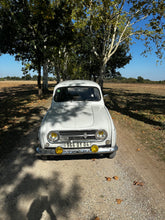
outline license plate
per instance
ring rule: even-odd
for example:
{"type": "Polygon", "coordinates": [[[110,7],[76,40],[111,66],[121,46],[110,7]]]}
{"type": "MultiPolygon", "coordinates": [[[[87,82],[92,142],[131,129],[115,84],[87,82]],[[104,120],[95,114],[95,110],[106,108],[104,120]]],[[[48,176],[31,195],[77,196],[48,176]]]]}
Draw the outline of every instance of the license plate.
{"type": "Polygon", "coordinates": [[[85,154],[90,152],[90,149],[84,149],[86,148],[82,149],[83,148],[79,149],[65,149],[64,153],[69,154],[83,154],[81,153],[85,154]]]}
{"type": "Polygon", "coordinates": [[[65,144],[65,148],[84,148],[92,146],[91,145],[91,143],[87,142],[82,143],[84,142],[80,143],[74,143],[70,142],[65,144]]]}

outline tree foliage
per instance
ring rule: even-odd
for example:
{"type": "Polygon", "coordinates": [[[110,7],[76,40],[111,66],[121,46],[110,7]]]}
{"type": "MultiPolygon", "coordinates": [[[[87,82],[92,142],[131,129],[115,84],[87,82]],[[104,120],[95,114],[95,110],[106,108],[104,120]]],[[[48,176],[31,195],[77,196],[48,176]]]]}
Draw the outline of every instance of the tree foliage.
{"type": "Polygon", "coordinates": [[[158,58],[162,58],[163,51],[165,47],[164,34],[164,10],[165,6],[163,0],[158,1],[142,0],[116,0],[112,1],[106,0],[85,0],[83,1],[77,2],[77,6],[80,10],[75,11],[74,17],[75,21],[75,27],[81,29],[88,27],[91,35],[91,42],[93,43],[92,50],[95,55],[98,59],[100,64],[100,85],[105,72],[107,63],[112,57],[116,52],[120,45],[124,43],[124,44],[131,45],[133,36],[134,38],[143,40],[146,47],[144,54],[151,50],[150,42],[153,42],[156,47],[156,53],[158,58]]]}
{"type": "Polygon", "coordinates": [[[18,60],[22,60],[25,64],[28,62],[34,70],[38,70],[38,84],[40,89],[41,69],[44,66],[45,71],[55,72],[58,82],[61,78],[66,79],[73,78],[89,78],[99,76],[100,86],[104,77],[108,71],[112,76],[119,75],[116,70],[129,63],[131,56],[128,54],[129,50],[129,46],[133,43],[133,39],[143,40],[145,47],[144,54],[148,53],[152,48],[154,42],[158,58],[162,59],[165,46],[164,25],[164,13],[165,5],[163,0],[112,0],[84,0],[80,1],[74,0],[5,0],[0,0],[0,54],[7,53],[14,55],[18,60]]]}
{"type": "Polygon", "coordinates": [[[3,0],[0,6],[0,22],[2,25],[0,29],[0,52],[15,55],[16,59],[31,63],[33,68],[38,71],[38,84],[40,89],[41,87],[40,83],[41,77],[41,68],[52,56],[52,52],[54,52],[54,48],[59,47],[64,42],[68,42],[71,37],[72,31],[70,26],[71,20],[70,14],[72,9],[69,9],[63,0],[57,8],[57,3],[52,1],[46,0],[18,0],[20,1],[13,0],[9,1],[3,0]]]}

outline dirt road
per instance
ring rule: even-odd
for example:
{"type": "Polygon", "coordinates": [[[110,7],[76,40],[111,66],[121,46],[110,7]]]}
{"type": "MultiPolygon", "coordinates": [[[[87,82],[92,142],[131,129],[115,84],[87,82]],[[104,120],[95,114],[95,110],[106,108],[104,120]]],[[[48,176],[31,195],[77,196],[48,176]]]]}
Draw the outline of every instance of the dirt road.
{"type": "Polygon", "coordinates": [[[165,164],[157,160],[154,155],[144,149],[139,151],[136,149],[141,147],[137,140],[133,131],[122,127],[119,121],[115,121],[118,136],[117,141],[119,148],[116,158],[111,160],[104,157],[98,157],[96,158],[87,156],[77,157],[70,157],[42,160],[36,158],[34,149],[37,142],[37,126],[30,131],[18,142],[17,151],[11,152],[5,160],[1,162],[0,172],[1,176],[0,183],[0,220],[22,220],[26,219],[31,220],[61,220],[65,219],[78,220],[92,220],[96,219],[107,220],[129,219],[150,220],[165,219],[165,164]],[[107,181],[106,177],[110,177],[112,181],[107,181]],[[119,177],[114,180],[114,176],[119,177]]]}

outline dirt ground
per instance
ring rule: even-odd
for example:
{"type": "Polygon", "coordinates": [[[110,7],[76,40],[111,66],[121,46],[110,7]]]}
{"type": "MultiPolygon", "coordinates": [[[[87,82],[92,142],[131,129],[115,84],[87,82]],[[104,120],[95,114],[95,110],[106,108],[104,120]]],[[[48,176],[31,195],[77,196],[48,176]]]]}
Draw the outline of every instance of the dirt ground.
{"type": "MultiPolygon", "coordinates": [[[[117,142],[119,149],[115,158],[111,160],[102,156],[99,157],[89,156],[50,158],[47,160],[38,159],[35,154],[35,149],[37,142],[37,134],[39,126],[39,119],[35,118],[37,122],[28,130],[16,144],[15,150],[9,153],[7,157],[1,161],[0,172],[0,220],[16,220],[20,219],[37,220],[71,220],[92,220],[96,219],[107,220],[129,219],[146,220],[165,219],[165,163],[159,160],[155,154],[142,147],[142,143],[137,139],[134,130],[133,130],[119,121],[117,117],[113,119],[117,130],[117,142]]],[[[43,116],[50,104],[51,97],[43,105],[44,109],[42,114],[43,116]]]]}

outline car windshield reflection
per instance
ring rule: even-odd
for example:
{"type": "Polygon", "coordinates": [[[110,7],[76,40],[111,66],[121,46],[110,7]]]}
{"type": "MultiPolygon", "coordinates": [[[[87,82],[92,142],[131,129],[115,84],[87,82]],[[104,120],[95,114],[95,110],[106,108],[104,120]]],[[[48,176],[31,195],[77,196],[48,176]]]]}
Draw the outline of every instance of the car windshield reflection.
{"type": "Polygon", "coordinates": [[[55,91],[54,101],[57,102],[77,101],[99,101],[101,100],[101,96],[99,91],[98,88],[94,87],[89,87],[75,86],[73,87],[63,87],[57,88],[56,93],[55,91]]]}

